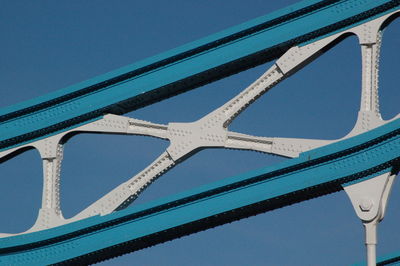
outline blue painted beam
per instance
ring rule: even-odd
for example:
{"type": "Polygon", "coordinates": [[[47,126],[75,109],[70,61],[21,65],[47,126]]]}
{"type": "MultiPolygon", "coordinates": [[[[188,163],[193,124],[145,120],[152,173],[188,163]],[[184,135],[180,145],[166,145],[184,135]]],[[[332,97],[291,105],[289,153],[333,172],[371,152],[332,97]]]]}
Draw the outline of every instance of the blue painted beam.
{"type": "Polygon", "coordinates": [[[101,118],[104,113],[122,114],[226,76],[249,68],[278,57],[293,45],[299,45],[371,19],[391,11],[399,9],[400,0],[327,0],[323,1],[307,0],[288,8],[254,20],[168,52],[53,93],[30,101],[0,110],[0,151],[75,127],[79,124],[101,118]]]}
{"type": "Polygon", "coordinates": [[[153,202],[133,207],[104,216],[96,216],[77,222],[51,229],[23,235],[0,239],[0,264],[29,264],[42,265],[60,262],[67,263],[91,263],[136,250],[239,219],[340,190],[342,185],[367,179],[383,173],[398,171],[400,163],[400,118],[390,123],[368,132],[327,146],[303,153],[297,158],[288,160],[280,164],[256,170],[248,173],[209,184],[196,189],[153,202]]]}
{"type": "Polygon", "coordinates": [[[400,251],[398,252],[392,253],[378,258],[377,261],[377,266],[392,265],[399,265],[400,263],[400,251]]]}
{"type": "MultiPolygon", "coordinates": [[[[393,265],[391,266],[399,265],[400,263],[400,251],[398,252],[396,252],[382,256],[378,257],[377,260],[377,266],[388,266],[393,265]]],[[[363,263],[358,263],[351,265],[354,266],[367,266],[367,263],[365,262],[361,262],[363,263]]]]}

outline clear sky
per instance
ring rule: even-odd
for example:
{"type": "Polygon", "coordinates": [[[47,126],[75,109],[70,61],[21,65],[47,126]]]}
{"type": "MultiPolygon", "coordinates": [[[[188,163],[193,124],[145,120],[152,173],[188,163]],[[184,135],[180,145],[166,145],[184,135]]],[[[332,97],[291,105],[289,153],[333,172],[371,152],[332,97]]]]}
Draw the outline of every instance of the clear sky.
{"type": "MultiPolygon", "coordinates": [[[[232,0],[228,1],[192,0],[104,1],[20,1],[2,0],[0,11],[0,85],[0,108],[59,89],[186,43],[284,7],[297,1],[232,0]]],[[[363,229],[344,192],[334,194],[280,209],[202,232],[101,263],[100,265],[345,265],[364,260],[363,229]]],[[[229,130],[261,136],[294,137],[331,139],[340,138],[350,131],[355,122],[359,104],[361,82],[360,51],[356,37],[349,37],[317,60],[277,86],[251,106],[231,124],[229,130]]],[[[81,134],[71,139],[66,145],[62,173],[62,207],[65,218],[72,216],[120,183],[134,175],[155,159],[169,144],[165,141],[144,137],[81,134]]],[[[210,149],[202,151],[170,171],[144,192],[134,205],[284,160],[278,157],[247,151],[210,149]]],[[[30,151],[0,165],[1,182],[0,191],[0,232],[22,232],[34,223],[40,205],[42,180],[40,157],[36,151],[30,151]]],[[[194,121],[218,107],[242,90],[266,70],[269,63],[126,115],[159,123],[194,121]]],[[[386,29],[383,40],[380,81],[381,108],[384,119],[389,119],[399,112],[399,74],[400,21],[396,20],[386,29]]],[[[397,225],[400,221],[400,181],[394,187],[386,217],[379,227],[378,255],[382,255],[400,249],[400,236],[397,225]]]]}

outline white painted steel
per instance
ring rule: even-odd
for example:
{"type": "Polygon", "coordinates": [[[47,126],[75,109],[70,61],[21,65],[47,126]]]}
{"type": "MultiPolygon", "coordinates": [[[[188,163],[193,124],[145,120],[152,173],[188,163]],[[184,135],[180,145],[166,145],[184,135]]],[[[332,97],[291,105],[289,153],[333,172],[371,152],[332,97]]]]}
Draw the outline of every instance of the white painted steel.
{"type": "Polygon", "coordinates": [[[377,234],[377,226],[384,216],[388,200],[393,183],[396,174],[392,173],[386,173],[371,179],[344,187],[345,192],[349,197],[355,211],[358,217],[363,223],[365,230],[365,242],[367,253],[367,258],[368,266],[376,265],[376,256],[377,234]]]}

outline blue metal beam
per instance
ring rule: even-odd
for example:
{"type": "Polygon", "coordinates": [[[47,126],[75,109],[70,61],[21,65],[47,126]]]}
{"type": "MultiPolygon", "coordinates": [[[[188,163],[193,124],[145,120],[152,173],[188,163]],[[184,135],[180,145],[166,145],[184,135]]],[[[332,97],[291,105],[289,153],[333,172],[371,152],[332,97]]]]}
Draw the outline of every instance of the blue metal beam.
{"type": "MultiPolygon", "coordinates": [[[[392,266],[399,265],[400,263],[400,252],[393,252],[395,253],[388,254],[377,258],[377,262],[376,265],[379,266],[386,266],[394,265],[392,266]]],[[[361,263],[352,264],[352,266],[367,266],[367,262],[363,262],[361,263]]]]}
{"type": "Polygon", "coordinates": [[[395,252],[397,253],[392,253],[385,256],[379,257],[377,262],[377,266],[392,265],[399,265],[400,263],[400,252],[395,252]]]}

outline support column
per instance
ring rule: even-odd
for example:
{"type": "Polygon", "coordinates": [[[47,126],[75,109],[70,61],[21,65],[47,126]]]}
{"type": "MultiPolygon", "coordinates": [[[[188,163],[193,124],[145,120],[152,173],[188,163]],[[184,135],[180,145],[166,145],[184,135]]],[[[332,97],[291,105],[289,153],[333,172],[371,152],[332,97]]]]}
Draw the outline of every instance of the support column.
{"type": "Polygon", "coordinates": [[[379,31],[377,34],[375,42],[361,43],[362,61],[362,92],[360,108],[360,112],[371,112],[375,114],[380,117],[379,104],[379,98],[378,91],[379,85],[378,81],[379,73],[379,68],[380,50],[382,37],[382,33],[379,31]]]}
{"type": "Polygon", "coordinates": [[[53,227],[64,223],[64,219],[60,207],[60,180],[61,164],[63,157],[63,145],[59,143],[59,138],[49,138],[39,142],[36,146],[41,155],[43,164],[43,182],[42,203],[40,211],[39,209],[39,214],[35,224],[30,230],[39,230],[53,227]]]}
{"type": "Polygon", "coordinates": [[[374,222],[365,223],[363,224],[365,228],[365,242],[367,254],[367,266],[376,265],[376,255],[377,235],[377,228],[378,222],[376,221],[372,221],[374,222]]]}
{"type": "Polygon", "coordinates": [[[360,26],[356,31],[360,41],[362,60],[362,87],[360,107],[358,114],[356,125],[347,137],[350,137],[370,130],[384,124],[384,122],[381,117],[379,105],[379,68],[380,52],[382,37],[382,31],[378,30],[381,24],[380,22],[371,22],[360,26]]]}
{"type": "Polygon", "coordinates": [[[44,183],[42,199],[42,209],[53,209],[57,215],[61,213],[60,208],[60,173],[61,169],[62,153],[63,149],[62,145],[58,144],[56,150],[57,148],[56,156],[49,158],[42,158],[43,164],[43,173],[44,183]]]}

